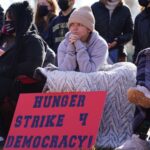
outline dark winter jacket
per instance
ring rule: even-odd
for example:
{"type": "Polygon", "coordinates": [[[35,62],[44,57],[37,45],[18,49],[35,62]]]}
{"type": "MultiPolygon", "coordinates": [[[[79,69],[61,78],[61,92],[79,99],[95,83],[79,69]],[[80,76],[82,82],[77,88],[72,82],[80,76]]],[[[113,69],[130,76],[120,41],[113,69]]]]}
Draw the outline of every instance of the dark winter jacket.
{"type": "Polygon", "coordinates": [[[150,8],[147,8],[138,15],[137,16],[135,20],[134,31],[133,41],[133,45],[135,45],[135,49],[134,60],[135,61],[137,56],[139,52],[140,51],[148,47],[150,47],[150,8]]]}
{"type": "Polygon", "coordinates": [[[65,38],[65,34],[68,32],[68,28],[67,26],[68,20],[70,16],[74,9],[73,9],[71,13],[66,16],[63,16],[61,11],[59,15],[60,16],[55,17],[52,21],[50,25],[49,37],[48,38],[47,42],[51,49],[53,49],[57,55],[57,49],[61,41],[65,38]]]}
{"type": "Polygon", "coordinates": [[[110,19],[109,11],[102,2],[96,2],[91,6],[96,22],[95,28],[104,39],[109,43],[114,42],[112,41],[117,41],[118,44],[117,45],[115,48],[122,50],[123,49],[123,45],[127,43],[127,42],[131,40],[133,32],[133,24],[130,11],[129,8],[121,3],[117,6],[112,14],[111,18],[110,19]]]}
{"type": "Polygon", "coordinates": [[[43,65],[45,57],[45,47],[41,38],[41,37],[33,32],[29,32],[23,36],[21,40],[22,42],[22,49],[18,52],[15,45],[10,49],[3,54],[0,58],[0,76],[4,76],[12,79],[19,75],[25,75],[30,76],[32,77],[34,72],[37,67],[41,67],[43,65]]]}

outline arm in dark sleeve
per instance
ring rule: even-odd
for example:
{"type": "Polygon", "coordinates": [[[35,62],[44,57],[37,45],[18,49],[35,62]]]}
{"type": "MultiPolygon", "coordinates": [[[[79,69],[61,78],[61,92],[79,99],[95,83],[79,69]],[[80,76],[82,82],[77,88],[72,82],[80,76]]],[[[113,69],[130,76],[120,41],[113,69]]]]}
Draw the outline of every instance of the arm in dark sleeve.
{"type": "Polygon", "coordinates": [[[133,39],[133,44],[136,48],[138,44],[138,27],[137,29],[138,21],[136,17],[134,25],[133,39]]]}
{"type": "Polygon", "coordinates": [[[0,31],[3,25],[4,17],[3,9],[0,5],[0,31]]]}
{"type": "Polygon", "coordinates": [[[41,39],[39,38],[37,38],[33,36],[33,37],[30,38],[25,42],[24,43],[23,49],[26,53],[26,55],[23,61],[20,62],[17,66],[17,75],[25,75],[32,76],[34,72],[37,67],[41,67],[43,64],[45,56],[45,52],[44,45],[41,39]]]}
{"type": "Polygon", "coordinates": [[[133,57],[133,61],[135,61],[138,53],[139,51],[140,46],[139,45],[140,42],[139,41],[138,28],[138,21],[139,23],[138,17],[136,17],[134,25],[134,29],[133,38],[133,45],[135,46],[134,51],[135,49],[133,57]]]}
{"type": "Polygon", "coordinates": [[[54,22],[53,19],[49,25],[48,37],[46,41],[50,48],[53,49],[53,26],[54,22]]]}
{"type": "Polygon", "coordinates": [[[133,23],[130,11],[131,10],[127,9],[128,16],[127,16],[126,20],[122,34],[123,35],[118,36],[117,39],[117,43],[123,45],[130,41],[133,35],[133,23]]]}

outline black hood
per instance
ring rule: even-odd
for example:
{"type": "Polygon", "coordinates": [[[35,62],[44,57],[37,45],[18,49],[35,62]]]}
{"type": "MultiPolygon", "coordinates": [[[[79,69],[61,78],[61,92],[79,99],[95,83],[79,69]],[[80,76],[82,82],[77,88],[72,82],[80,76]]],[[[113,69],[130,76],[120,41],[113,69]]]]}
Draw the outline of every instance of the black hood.
{"type": "Polygon", "coordinates": [[[16,36],[19,35],[19,36],[24,34],[29,30],[33,20],[33,12],[27,1],[23,1],[25,2],[20,2],[14,3],[10,6],[6,12],[6,15],[8,12],[8,14],[13,21],[15,22],[15,26],[16,36]]]}

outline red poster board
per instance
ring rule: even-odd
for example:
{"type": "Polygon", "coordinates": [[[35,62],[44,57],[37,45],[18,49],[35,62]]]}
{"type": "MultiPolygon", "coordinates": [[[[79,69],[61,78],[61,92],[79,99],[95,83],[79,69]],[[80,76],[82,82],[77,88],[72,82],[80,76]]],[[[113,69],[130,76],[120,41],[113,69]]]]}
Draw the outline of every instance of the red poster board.
{"type": "Polygon", "coordinates": [[[50,93],[42,94],[44,93],[28,94],[24,94],[20,95],[16,109],[11,126],[7,139],[5,143],[4,150],[34,150],[32,149],[41,150],[74,150],[83,149],[85,150],[90,149],[95,142],[102,115],[106,94],[106,92],[70,92],[54,93],[50,93]]]}

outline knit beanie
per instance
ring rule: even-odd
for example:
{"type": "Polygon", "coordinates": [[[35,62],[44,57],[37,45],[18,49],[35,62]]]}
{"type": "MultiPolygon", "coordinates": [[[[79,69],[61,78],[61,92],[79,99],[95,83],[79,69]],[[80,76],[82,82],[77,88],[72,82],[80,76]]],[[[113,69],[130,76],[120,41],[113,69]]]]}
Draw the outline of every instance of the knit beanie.
{"type": "Polygon", "coordinates": [[[75,10],[71,15],[68,21],[68,26],[69,28],[71,24],[76,22],[81,24],[83,25],[92,31],[94,30],[95,26],[95,19],[91,9],[89,6],[82,6],[84,7],[80,7],[80,8],[75,10]]]}

